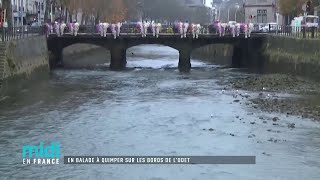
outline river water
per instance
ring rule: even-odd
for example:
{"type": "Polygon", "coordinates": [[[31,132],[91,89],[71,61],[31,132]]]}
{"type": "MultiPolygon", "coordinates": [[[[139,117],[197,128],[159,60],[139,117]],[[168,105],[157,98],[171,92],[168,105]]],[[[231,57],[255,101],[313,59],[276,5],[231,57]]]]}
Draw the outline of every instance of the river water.
{"type": "Polygon", "coordinates": [[[0,103],[0,179],[143,179],[154,180],[171,179],[175,180],[198,179],[281,179],[296,180],[305,179],[320,179],[320,124],[310,120],[281,114],[272,114],[263,112],[245,105],[246,99],[241,99],[241,103],[234,102],[236,94],[245,93],[255,97],[254,93],[232,90],[222,91],[223,87],[218,85],[219,81],[237,76],[242,76],[240,72],[193,60],[191,73],[185,74],[177,71],[178,53],[170,48],[155,46],[141,46],[130,49],[131,56],[128,57],[128,71],[116,72],[103,69],[91,70],[58,70],[53,72],[49,81],[38,83],[35,86],[19,90],[16,94],[2,99],[0,103]],[[41,141],[48,143],[52,141],[61,141],[61,157],[68,155],[103,155],[107,156],[116,155],[132,156],[136,155],[173,156],[185,155],[204,156],[256,156],[256,165],[63,165],[26,165],[22,164],[21,148],[25,145],[37,145],[41,141]],[[270,120],[265,124],[259,117],[267,118],[280,117],[279,126],[274,126],[270,120]],[[296,128],[290,130],[286,123],[295,123],[296,128]]]}

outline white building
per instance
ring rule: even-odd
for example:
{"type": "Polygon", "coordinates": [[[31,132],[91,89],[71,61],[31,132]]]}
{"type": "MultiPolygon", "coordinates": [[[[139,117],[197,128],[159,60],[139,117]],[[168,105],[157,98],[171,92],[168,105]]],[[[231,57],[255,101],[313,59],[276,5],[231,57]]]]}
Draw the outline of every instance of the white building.
{"type": "Polygon", "coordinates": [[[21,26],[22,24],[21,18],[22,16],[24,26],[25,25],[30,22],[37,21],[40,17],[40,21],[38,22],[42,23],[44,22],[45,4],[45,0],[11,0],[12,4],[13,21],[13,25],[16,26],[21,26]]]}
{"type": "Polygon", "coordinates": [[[281,24],[281,22],[282,18],[279,17],[278,10],[279,12],[278,5],[278,0],[262,0],[264,1],[258,0],[244,0],[245,16],[247,21],[249,21],[249,17],[252,17],[252,20],[250,20],[254,23],[264,23],[276,22],[280,24],[281,24]]]}
{"type": "Polygon", "coordinates": [[[190,7],[204,7],[206,4],[206,0],[179,0],[177,1],[184,5],[190,7]]]}

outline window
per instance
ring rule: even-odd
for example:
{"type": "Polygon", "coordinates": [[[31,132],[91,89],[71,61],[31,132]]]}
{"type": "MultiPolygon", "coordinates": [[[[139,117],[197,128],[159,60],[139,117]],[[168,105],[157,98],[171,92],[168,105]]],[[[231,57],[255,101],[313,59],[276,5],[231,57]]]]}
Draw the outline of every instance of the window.
{"type": "Polygon", "coordinates": [[[265,10],[259,10],[261,9],[257,10],[257,23],[267,23],[267,10],[263,9],[265,10]]]}

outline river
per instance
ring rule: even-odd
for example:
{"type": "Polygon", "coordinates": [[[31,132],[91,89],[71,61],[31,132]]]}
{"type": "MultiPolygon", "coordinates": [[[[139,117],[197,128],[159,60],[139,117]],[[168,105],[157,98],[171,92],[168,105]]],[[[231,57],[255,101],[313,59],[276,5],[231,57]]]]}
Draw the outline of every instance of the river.
{"type": "Polygon", "coordinates": [[[175,180],[198,179],[246,179],[286,179],[290,180],[311,179],[320,179],[320,127],[319,123],[293,116],[288,117],[284,114],[267,113],[245,105],[246,99],[241,100],[241,104],[234,101],[235,95],[248,93],[252,97],[255,93],[238,91],[236,89],[224,91],[218,82],[244,73],[192,59],[193,70],[189,73],[181,73],[177,70],[178,60],[178,52],[167,47],[153,46],[140,46],[131,49],[126,71],[116,72],[103,69],[77,70],[64,69],[53,71],[50,80],[33,85],[5,98],[0,101],[0,179],[139,179],[154,180],[171,179],[175,180]],[[37,145],[41,141],[47,142],[59,141],[61,145],[61,156],[93,155],[158,156],[178,156],[182,155],[207,156],[256,156],[256,164],[252,165],[67,165],[62,163],[58,165],[22,165],[21,146],[28,145],[37,145]],[[278,126],[274,126],[272,122],[263,122],[259,117],[266,119],[276,117],[281,119],[278,126]],[[296,128],[292,129],[287,127],[287,123],[295,123],[296,128]]]}

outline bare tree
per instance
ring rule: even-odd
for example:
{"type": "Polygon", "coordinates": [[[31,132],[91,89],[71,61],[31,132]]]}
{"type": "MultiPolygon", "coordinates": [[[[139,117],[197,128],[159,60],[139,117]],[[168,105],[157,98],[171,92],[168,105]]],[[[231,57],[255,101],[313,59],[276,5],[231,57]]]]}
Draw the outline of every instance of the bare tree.
{"type": "Polygon", "coordinates": [[[13,16],[12,11],[12,7],[11,0],[4,0],[2,1],[3,5],[3,9],[6,9],[6,17],[9,29],[10,27],[10,30],[13,26],[12,18],[13,16]]]}
{"type": "Polygon", "coordinates": [[[99,23],[99,20],[103,21],[107,21],[113,23],[125,20],[137,19],[141,11],[145,18],[146,18],[158,21],[169,21],[182,20],[180,21],[196,19],[194,20],[203,22],[208,20],[209,14],[205,11],[200,11],[195,15],[193,11],[179,3],[178,0],[55,0],[62,6],[68,9],[69,13],[76,14],[80,9],[83,14],[83,20],[87,19],[86,17],[95,16],[95,23],[99,23]]]}

